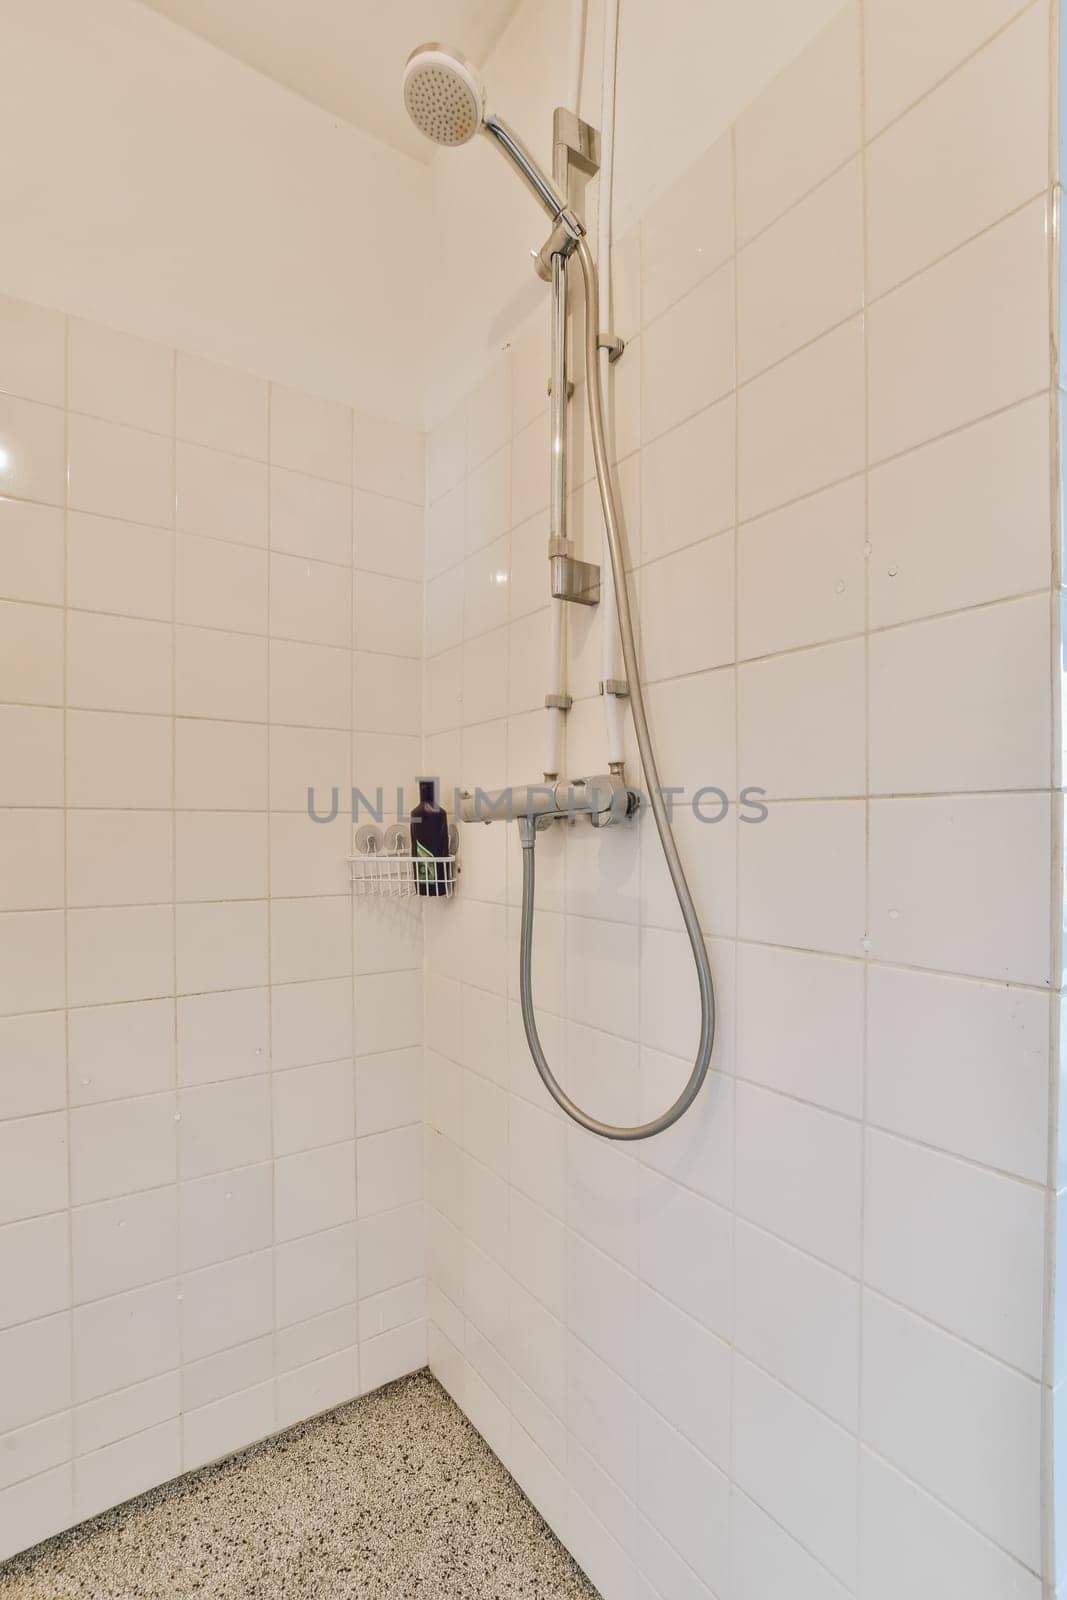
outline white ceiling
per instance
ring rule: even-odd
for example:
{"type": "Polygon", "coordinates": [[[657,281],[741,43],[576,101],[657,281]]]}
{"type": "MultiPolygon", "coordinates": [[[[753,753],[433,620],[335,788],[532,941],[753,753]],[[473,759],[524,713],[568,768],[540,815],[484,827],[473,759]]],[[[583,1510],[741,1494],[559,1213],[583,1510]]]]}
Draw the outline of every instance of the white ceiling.
{"type": "Polygon", "coordinates": [[[144,0],[145,4],[332,113],[419,160],[428,161],[435,147],[413,128],[401,103],[400,82],[403,65],[412,48],[430,39],[450,44],[478,63],[493,49],[520,0],[144,0]]]}

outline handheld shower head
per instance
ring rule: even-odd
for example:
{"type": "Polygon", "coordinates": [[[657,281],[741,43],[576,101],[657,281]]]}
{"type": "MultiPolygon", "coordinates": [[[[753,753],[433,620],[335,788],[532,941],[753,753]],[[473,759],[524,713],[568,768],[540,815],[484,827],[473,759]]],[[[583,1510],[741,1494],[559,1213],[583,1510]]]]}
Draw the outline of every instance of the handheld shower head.
{"type": "Polygon", "coordinates": [[[436,144],[447,146],[458,146],[471,140],[482,126],[485,112],[485,92],[478,72],[459,54],[435,42],[419,46],[408,58],[403,74],[402,87],[405,106],[416,127],[436,144]]]}
{"type": "Polygon", "coordinates": [[[560,193],[515,133],[497,115],[487,113],[485,92],[479,72],[460,53],[433,41],[415,48],[407,60],[402,79],[403,98],[408,113],[418,130],[438,145],[457,146],[469,142],[479,130],[489,136],[507,156],[555,223],[560,224],[571,239],[579,238],[584,230],[560,193]]]}

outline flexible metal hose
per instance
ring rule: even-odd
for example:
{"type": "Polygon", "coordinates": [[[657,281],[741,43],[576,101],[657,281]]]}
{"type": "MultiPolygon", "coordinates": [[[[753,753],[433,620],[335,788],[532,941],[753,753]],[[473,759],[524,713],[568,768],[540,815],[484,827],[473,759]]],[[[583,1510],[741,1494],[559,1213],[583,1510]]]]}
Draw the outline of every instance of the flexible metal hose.
{"type": "Polygon", "coordinates": [[[535,1066],[548,1092],[569,1117],[589,1131],[609,1139],[627,1141],[649,1138],[671,1127],[691,1106],[708,1072],[716,1032],[714,990],[708,955],[663,796],[649,729],[638,663],[613,478],[606,448],[603,393],[598,352],[598,299],[597,268],[584,235],[575,246],[584,279],[587,399],[594,461],[610,553],[623,657],[636,736],[646,788],[664,856],[692,950],[700,991],[701,1027],[696,1056],[690,1076],[675,1102],[658,1117],[637,1126],[623,1127],[601,1121],[582,1110],[564,1091],[549,1067],[536,1028],[532,990],[532,949],[534,916],[536,827],[531,819],[519,823],[523,855],[523,883],[520,952],[520,998],[525,1033],[535,1066]]]}

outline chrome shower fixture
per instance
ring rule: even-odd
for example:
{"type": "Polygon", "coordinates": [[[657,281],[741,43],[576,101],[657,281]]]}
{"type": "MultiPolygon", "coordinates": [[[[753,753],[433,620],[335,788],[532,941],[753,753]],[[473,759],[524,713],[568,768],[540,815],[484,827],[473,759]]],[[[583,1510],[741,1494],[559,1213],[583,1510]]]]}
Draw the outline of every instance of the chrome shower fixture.
{"type": "Polygon", "coordinates": [[[477,69],[461,54],[435,41],[416,47],[406,62],[402,82],[404,104],[414,124],[425,136],[441,146],[457,146],[468,142],[481,131],[503,151],[550,217],[554,225],[574,242],[584,234],[584,227],[554,183],[549,179],[519,137],[495,114],[487,112],[485,89],[477,69]]]}
{"type": "Polygon", "coordinates": [[[588,815],[593,827],[600,828],[634,817],[640,809],[640,794],[628,786],[620,774],[606,774],[576,780],[508,788],[496,791],[463,791],[460,797],[460,814],[463,822],[517,821],[522,829],[545,827],[555,821],[574,821],[578,815],[588,815]]]}
{"type": "Polygon", "coordinates": [[[521,1013],[532,1060],[549,1094],[567,1115],[589,1132],[617,1141],[643,1140],[667,1130],[691,1107],[708,1072],[715,1036],[715,994],[707,951],[660,782],[641,684],[618,506],[607,444],[601,357],[617,359],[623,347],[600,323],[605,316],[596,264],[581,222],[569,203],[571,169],[596,172],[601,162],[599,133],[566,107],[555,110],[553,180],[548,179],[514,133],[486,108],[485,92],[477,71],[457,53],[432,43],[419,48],[408,58],[403,81],[404,102],[417,128],[440,145],[466,144],[479,131],[490,137],[507,156],[553,220],[552,234],[535,259],[539,274],[552,284],[552,351],[550,433],[549,551],[552,595],[558,600],[596,606],[601,600],[600,567],[579,560],[567,531],[567,408],[570,388],[567,369],[567,262],[578,262],[585,294],[585,361],[587,410],[596,480],[599,488],[625,680],[605,672],[602,691],[628,700],[650,807],[693,956],[700,999],[700,1034],[690,1074],[680,1093],[662,1113],[641,1124],[617,1127],[586,1112],[570,1097],[552,1071],[539,1038],[533,997],[532,954],[534,932],[536,837],[542,829],[585,812],[596,829],[637,816],[641,798],[626,782],[621,732],[609,736],[609,775],[561,783],[562,717],[572,703],[565,690],[562,604],[553,608],[549,684],[544,703],[551,722],[544,785],[461,797],[463,821],[516,820],[523,854],[519,972],[521,1013]]]}

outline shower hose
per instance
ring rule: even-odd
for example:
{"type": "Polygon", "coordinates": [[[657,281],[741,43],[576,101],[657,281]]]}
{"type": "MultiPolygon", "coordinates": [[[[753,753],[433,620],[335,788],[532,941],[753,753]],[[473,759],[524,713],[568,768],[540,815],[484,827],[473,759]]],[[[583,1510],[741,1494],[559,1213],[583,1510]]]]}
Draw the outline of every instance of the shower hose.
{"type": "Polygon", "coordinates": [[[535,891],[535,826],[531,818],[520,823],[523,869],[520,969],[521,1010],[526,1037],[537,1071],[550,1095],[568,1116],[591,1133],[613,1140],[630,1141],[651,1138],[673,1125],[690,1108],[707,1074],[716,1031],[714,989],[707,952],[659,781],[639,672],[614,486],[605,441],[604,405],[599,358],[597,268],[585,236],[575,246],[583,277],[586,309],[585,332],[589,419],[595,468],[609,547],[623,657],[631,708],[643,775],[659,838],[692,951],[699,986],[701,1023],[696,1056],[689,1078],[674,1103],[654,1119],[634,1126],[616,1126],[587,1114],[565,1092],[548,1065],[535,1023],[531,973],[535,891]]]}

